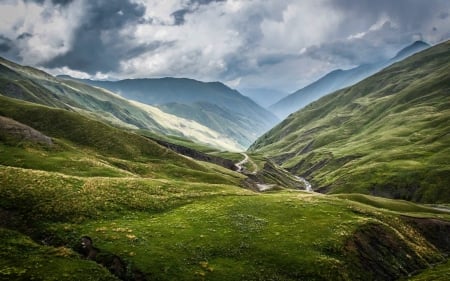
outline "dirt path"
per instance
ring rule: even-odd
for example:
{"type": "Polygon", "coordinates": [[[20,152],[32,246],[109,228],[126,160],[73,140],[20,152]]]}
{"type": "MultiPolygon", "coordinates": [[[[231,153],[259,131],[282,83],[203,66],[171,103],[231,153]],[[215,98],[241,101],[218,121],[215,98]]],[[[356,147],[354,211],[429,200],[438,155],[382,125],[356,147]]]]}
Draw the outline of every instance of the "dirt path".
{"type": "Polygon", "coordinates": [[[234,165],[238,168],[237,172],[243,173],[244,169],[244,165],[249,162],[251,163],[253,167],[253,172],[252,170],[251,174],[256,174],[257,170],[257,166],[249,157],[246,153],[243,152],[240,154],[244,156],[244,159],[234,165]]]}

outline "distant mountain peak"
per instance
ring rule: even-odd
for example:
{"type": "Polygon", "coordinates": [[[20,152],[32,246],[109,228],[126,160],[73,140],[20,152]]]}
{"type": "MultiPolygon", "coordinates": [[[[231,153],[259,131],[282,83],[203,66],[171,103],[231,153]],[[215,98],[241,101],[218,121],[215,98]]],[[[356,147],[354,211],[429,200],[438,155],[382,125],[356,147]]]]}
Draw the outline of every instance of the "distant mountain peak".
{"type": "Polygon", "coordinates": [[[317,80],[291,94],[284,97],[274,104],[268,108],[279,118],[282,119],[286,118],[289,114],[294,112],[304,107],[310,103],[318,99],[339,89],[347,87],[356,83],[390,65],[394,63],[402,60],[412,55],[430,47],[430,45],[425,42],[419,40],[412,43],[399,51],[396,56],[388,60],[381,61],[368,64],[363,64],[350,69],[343,70],[341,69],[336,69],[326,74],[317,80]]]}
{"type": "Polygon", "coordinates": [[[431,46],[430,45],[424,41],[418,40],[402,49],[403,50],[400,50],[392,60],[395,61],[397,61],[407,57],[411,55],[427,48],[431,46]]]}

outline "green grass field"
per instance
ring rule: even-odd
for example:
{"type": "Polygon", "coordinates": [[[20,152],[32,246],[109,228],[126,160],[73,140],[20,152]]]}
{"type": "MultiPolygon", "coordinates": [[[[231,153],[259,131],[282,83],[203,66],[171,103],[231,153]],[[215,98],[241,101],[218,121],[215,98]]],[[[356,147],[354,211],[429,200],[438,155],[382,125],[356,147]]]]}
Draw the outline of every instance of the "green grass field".
{"type": "MultiPolygon", "coordinates": [[[[344,280],[359,275],[364,276],[364,272],[351,272],[344,247],[346,242],[358,228],[369,223],[385,224],[401,233],[406,241],[417,251],[431,259],[440,260],[441,255],[418,238],[413,236],[412,229],[390,211],[426,216],[449,218],[446,214],[414,204],[405,209],[403,201],[398,203],[370,197],[364,197],[371,202],[381,202],[383,209],[361,205],[359,198],[338,198],[292,191],[264,194],[258,194],[233,186],[139,178],[77,177],[64,174],[1,166],[0,170],[2,210],[9,210],[13,213],[8,224],[15,225],[33,237],[42,239],[50,237],[56,245],[63,245],[71,258],[65,261],[75,267],[85,262],[79,261],[71,250],[82,235],[89,235],[100,249],[120,256],[156,280],[198,280],[204,278],[208,280],[297,280],[301,278],[312,280],[344,280]]],[[[23,272],[24,276],[39,276],[41,271],[8,261],[9,267],[14,267],[17,274],[23,272]]],[[[14,251],[8,247],[2,251],[14,251]]]]}
{"type": "MultiPolygon", "coordinates": [[[[357,195],[341,196],[328,196],[292,191],[258,194],[233,185],[200,183],[163,179],[153,179],[142,177],[107,177],[73,176],[56,172],[0,166],[0,204],[2,217],[9,216],[2,230],[2,252],[7,258],[1,262],[0,277],[10,280],[23,280],[34,277],[40,279],[48,270],[55,279],[59,276],[65,276],[63,280],[78,280],[84,276],[77,273],[82,268],[88,270],[95,269],[92,274],[101,280],[104,272],[92,262],[81,260],[73,250],[82,235],[89,235],[100,250],[118,255],[128,264],[140,269],[152,280],[349,280],[372,276],[357,267],[353,269],[352,256],[345,247],[359,228],[369,224],[383,225],[399,233],[397,238],[422,257],[424,265],[443,260],[442,254],[430,245],[409,225],[400,219],[398,214],[449,219],[450,215],[412,203],[357,195]],[[39,245],[29,239],[49,242],[53,247],[39,245]],[[57,265],[53,267],[47,265],[48,261],[57,265]],[[7,229],[17,229],[23,234],[7,229]],[[31,243],[33,249],[25,250],[31,243]]],[[[411,262],[406,259],[397,263],[411,262]]]]}

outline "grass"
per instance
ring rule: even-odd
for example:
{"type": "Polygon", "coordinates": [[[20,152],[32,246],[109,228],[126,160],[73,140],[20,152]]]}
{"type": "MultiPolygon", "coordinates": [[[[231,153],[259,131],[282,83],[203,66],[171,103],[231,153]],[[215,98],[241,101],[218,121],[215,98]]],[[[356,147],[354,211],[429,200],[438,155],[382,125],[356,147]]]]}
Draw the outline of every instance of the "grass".
{"type": "Polygon", "coordinates": [[[76,248],[80,237],[84,235],[90,236],[101,251],[118,255],[129,265],[140,269],[152,280],[348,280],[364,274],[361,269],[353,270],[345,246],[355,231],[369,223],[382,224],[402,233],[404,239],[422,255],[434,261],[442,259],[441,255],[418,236],[413,236],[411,228],[397,217],[392,211],[426,217],[450,219],[448,214],[416,205],[410,207],[407,203],[375,198],[363,196],[364,200],[355,196],[348,198],[333,197],[290,191],[262,194],[254,193],[230,184],[214,184],[202,182],[204,177],[198,176],[197,181],[142,177],[137,175],[130,177],[88,176],[71,175],[59,172],[7,166],[0,166],[0,215],[4,225],[1,251],[7,258],[2,261],[1,279],[20,280],[45,277],[49,280],[81,280],[87,273],[92,274],[86,280],[102,280],[104,271],[92,262],[82,260],[71,249],[76,248]],[[52,247],[37,244],[34,240],[50,243],[52,247]],[[11,239],[17,241],[16,246],[11,246],[11,239]]]}
{"type": "Polygon", "coordinates": [[[2,242],[2,250],[0,254],[0,280],[62,280],[75,280],[75,275],[78,280],[88,280],[92,281],[103,280],[119,280],[112,276],[105,268],[100,267],[93,263],[79,258],[78,254],[66,247],[53,247],[43,246],[36,243],[28,237],[17,232],[8,229],[0,228],[0,238],[2,242]]]}
{"type": "MultiPolygon", "coordinates": [[[[94,263],[82,260],[73,251],[82,235],[89,235],[101,251],[118,255],[129,265],[141,269],[150,279],[161,280],[305,280],[347,280],[353,275],[344,246],[356,230],[370,222],[386,224],[399,231],[408,226],[403,223],[393,223],[398,221],[390,212],[366,206],[354,201],[299,192],[286,191],[261,195],[236,186],[244,178],[233,172],[211,164],[183,160],[180,166],[175,158],[159,159],[153,154],[142,153],[138,160],[128,159],[121,153],[104,153],[94,144],[79,146],[69,130],[72,141],[54,138],[54,147],[48,147],[30,143],[1,143],[0,190],[0,216],[8,235],[20,242],[13,248],[5,233],[1,250],[8,257],[2,264],[1,277],[10,280],[41,278],[75,280],[84,279],[86,272],[78,273],[80,268],[92,274],[88,278],[102,279],[105,272],[94,263]],[[45,241],[53,247],[41,245],[32,241],[45,241]],[[61,251],[67,256],[59,257],[61,251]]],[[[419,252],[433,260],[439,260],[441,255],[422,240],[404,236],[423,248],[419,252]]],[[[415,211],[421,216],[448,218],[445,214],[423,207],[415,211]]],[[[384,207],[405,213],[409,210],[394,208],[394,203],[384,207]]],[[[252,155],[259,164],[264,158],[252,155]]],[[[85,120],[86,127],[93,121],[85,120]]]]}
{"type": "MultiPolygon", "coordinates": [[[[0,95],[61,109],[79,112],[117,127],[136,130],[140,129],[154,132],[158,134],[165,134],[191,138],[199,142],[224,149],[239,150],[243,148],[236,143],[236,138],[242,137],[237,134],[230,136],[221,135],[213,129],[206,127],[195,121],[183,119],[160,110],[155,107],[128,100],[104,89],[90,86],[76,81],[65,79],[59,79],[43,72],[29,67],[24,67],[0,58],[0,95]]],[[[241,122],[235,126],[246,127],[237,129],[252,139],[256,138],[250,133],[255,130],[241,122]]]]}
{"type": "Polygon", "coordinates": [[[146,130],[138,130],[137,132],[142,135],[145,136],[159,140],[179,145],[186,147],[205,153],[209,153],[213,154],[220,151],[216,148],[195,142],[186,138],[172,135],[163,135],[159,134],[146,130]]]}
{"type": "Polygon", "coordinates": [[[435,266],[429,269],[425,270],[419,274],[410,278],[404,280],[417,281],[445,281],[450,279],[450,261],[447,262],[442,264],[440,264],[435,266]]]}
{"type": "MultiPolygon", "coordinates": [[[[0,280],[115,280],[106,268],[82,258],[74,249],[79,248],[80,238],[85,235],[90,236],[102,255],[118,255],[131,268],[138,268],[151,280],[344,280],[381,279],[380,273],[366,268],[364,263],[373,260],[365,257],[375,257],[376,265],[395,276],[400,276],[445,260],[445,250],[435,246],[417,229],[402,216],[431,218],[430,223],[442,223],[441,232],[445,232],[445,221],[450,221],[450,215],[446,212],[402,201],[382,199],[364,195],[348,195],[330,196],[291,190],[279,190],[260,194],[239,187],[245,176],[212,164],[195,161],[172,152],[135,133],[125,131],[76,113],[0,97],[0,114],[14,119],[38,130],[52,138],[53,145],[44,145],[12,138],[1,138],[0,144],[0,280]],[[358,241],[371,240],[358,248],[358,241]],[[393,251],[385,250],[384,245],[392,246],[393,251]],[[375,245],[371,250],[363,245],[375,245]]],[[[275,167],[260,154],[250,154],[259,171],[275,167]]],[[[242,160],[241,154],[210,151],[233,160],[242,160]]],[[[286,178],[287,175],[274,170],[274,174],[266,173],[267,177],[286,178]]],[[[445,236],[446,232],[433,234],[445,236]]]]}
{"type": "Polygon", "coordinates": [[[257,152],[275,160],[294,173],[305,177],[311,181],[316,189],[334,193],[343,193],[356,192],[429,203],[437,202],[444,203],[450,202],[450,193],[448,189],[450,174],[449,143],[450,105],[447,93],[450,89],[450,81],[447,74],[450,70],[448,59],[450,42],[445,42],[394,65],[355,85],[329,95],[311,104],[289,117],[261,138],[250,148],[250,152],[257,152]]]}
{"type": "Polygon", "coordinates": [[[146,138],[131,132],[126,132],[122,130],[88,118],[72,112],[22,102],[0,96],[0,114],[9,117],[32,127],[55,139],[55,147],[43,147],[35,144],[19,143],[0,144],[0,148],[4,153],[0,153],[0,163],[4,165],[58,172],[80,176],[102,176],[119,177],[140,176],[212,183],[225,183],[239,184],[240,174],[219,172],[220,168],[190,160],[154,143],[146,138]],[[46,161],[41,160],[45,157],[46,161]]]}
{"type": "Polygon", "coordinates": [[[341,199],[349,200],[362,203],[377,208],[403,213],[434,213],[438,214],[443,212],[430,207],[427,207],[423,205],[412,203],[414,202],[400,200],[396,200],[379,197],[372,196],[361,194],[340,194],[332,196],[341,199]]]}
{"type": "MultiPolygon", "coordinates": [[[[250,280],[258,276],[269,279],[269,276],[281,278],[285,280],[292,278],[299,272],[307,272],[306,268],[311,267],[314,260],[321,258],[322,253],[316,246],[333,247],[334,242],[338,244],[341,240],[339,236],[331,236],[337,241],[319,241],[305,228],[303,236],[295,229],[311,220],[316,220],[316,231],[323,231],[324,237],[335,230],[326,223],[337,218],[332,216],[324,219],[320,212],[331,213],[339,208],[322,204],[318,211],[312,211],[304,201],[298,207],[294,202],[299,199],[292,195],[291,202],[273,204],[286,198],[273,196],[260,196],[256,198],[244,196],[227,196],[193,203],[157,216],[140,215],[112,221],[97,222],[82,229],[77,233],[92,233],[96,238],[100,246],[114,252],[121,251],[121,255],[132,257],[137,266],[142,267],[151,264],[148,273],[158,280],[180,279],[185,280],[195,280],[204,275],[213,280],[232,280],[241,279],[250,280]],[[291,216],[293,220],[280,224],[284,216],[291,216]],[[268,241],[276,241],[277,249],[268,245],[268,241]],[[125,228],[123,232],[117,231],[117,226],[125,228]],[[284,260],[279,259],[284,255],[284,260]]],[[[349,223],[334,227],[341,229],[341,234],[350,233],[355,226],[349,223]]],[[[347,218],[352,217],[352,212],[335,214],[347,218]]],[[[332,274],[330,268],[322,273],[324,279],[332,274]]],[[[315,202],[320,205],[320,201],[315,202]]]]}
{"type": "MultiPolygon", "coordinates": [[[[215,185],[143,178],[119,178],[75,177],[56,173],[9,167],[0,167],[0,205],[3,210],[10,210],[10,225],[16,225],[37,239],[49,239],[55,244],[74,249],[82,235],[89,235],[100,250],[118,255],[128,263],[140,269],[154,280],[296,280],[300,279],[317,280],[340,280],[353,279],[344,245],[357,229],[369,223],[384,224],[402,233],[404,241],[409,241],[423,255],[439,261],[441,255],[418,237],[412,236],[410,228],[389,211],[366,206],[350,200],[292,191],[263,194],[258,194],[229,185],[215,185]]],[[[410,211],[419,212],[426,217],[438,217],[450,219],[448,215],[420,207],[410,211]]],[[[391,204],[384,206],[406,213],[391,204]]],[[[25,267],[10,261],[20,271],[25,267]]],[[[28,273],[38,275],[39,271],[32,269],[28,273]]]]}

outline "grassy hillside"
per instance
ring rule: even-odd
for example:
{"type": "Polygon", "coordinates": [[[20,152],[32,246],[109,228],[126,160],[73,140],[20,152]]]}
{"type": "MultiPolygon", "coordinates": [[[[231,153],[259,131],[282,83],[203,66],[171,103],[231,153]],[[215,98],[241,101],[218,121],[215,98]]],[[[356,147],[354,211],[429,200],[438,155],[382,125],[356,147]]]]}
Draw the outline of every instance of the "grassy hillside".
{"type": "Polygon", "coordinates": [[[0,95],[6,96],[31,102],[82,113],[99,119],[115,126],[134,130],[139,129],[147,130],[160,134],[165,134],[184,137],[217,148],[229,150],[241,150],[243,147],[230,137],[220,133],[197,122],[181,118],[164,112],[157,108],[136,102],[131,102],[115,94],[103,89],[94,87],[72,80],[59,79],[36,69],[19,65],[0,58],[0,95]]]}
{"type": "MultiPolygon", "coordinates": [[[[77,113],[0,97],[0,114],[21,123],[10,129],[32,127],[46,137],[51,137],[52,143],[41,143],[14,135],[7,137],[7,129],[0,136],[0,280],[117,280],[115,275],[124,280],[369,280],[391,280],[445,261],[445,254],[450,252],[450,245],[446,239],[450,233],[450,215],[446,212],[414,204],[370,197],[330,197],[317,194],[283,190],[260,194],[239,187],[245,176],[210,164],[191,160],[174,153],[139,135],[124,131],[77,113]],[[80,238],[88,235],[97,249],[92,256],[84,254],[80,238]]],[[[237,154],[228,154],[234,160],[237,154]]]]}
{"type": "Polygon", "coordinates": [[[289,117],[254,143],[250,150],[265,154],[294,173],[305,177],[311,181],[316,190],[334,193],[358,192],[425,202],[450,202],[450,135],[450,100],[448,95],[450,91],[450,61],[450,42],[445,42],[395,64],[351,87],[338,91],[311,104],[289,117]]]}
{"type": "Polygon", "coordinates": [[[2,152],[0,156],[0,164],[4,165],[58,172],[72,175],[109,176],[117,177],[126,176],[141,176],[171,179],[177,177],[187,180],[199,180],[205,182],[212,182],[239,183],[239,176],[235,175],[231,177],[226,173],[219,174],[213,169],[188,159],[160,146],[148,139],[139,135],[125,131],[85,117],[80,114],[19,101],[0,96],[0,115],[8,117],[27,125],[54,139],[56,145],[49,147],[20,141],[14,142],[6,142],[1,138],[0,148],[2,152]]]}
{"type": "Polygon", "coordinates": [[[115,92],[126,98],[147,104],[158,106],[166,112],[190,120],[194,120],[201,124],[230,137],[244,147],[248,147],[256,138],[271,128],[278,120],[272,113],[259,106],[249,98],[219,82],[206,83],[190,79],[168,77],[159,79],[129,79],[117,81],[103,81],[79,80],[85,83],[105,88],[115,92]]]}
{"type": "MultiPolygon", "coordinates": [[[[413,271],[443,260],[443,255],[414,228],[395,213],[370,207],[356,202],[297,192],[288,192],[260,195],[231,186],[144,179],[73,177],[52,173],[1,166],[0,171],[1,214],[9,217],[4,227],[18,229],[37,241],[42,241],[54,247],[35,251],[38,259],[47,261],[53,257],[46,252],[64,252],[64,262],[74,268],[81,268],[83,262],[74,251],[82,235],[89,235],[101,252],[118,255],[127,264],[142,271],[151,280],[349,280],[366,279],[391,280],[413,271]],[[379,248],[367,249],[357,246],[359,239],[373,239],[379,248]],[[376,256],[377,271],[371,262],[360,256],[376,256]],[[384,251],[383,247],[391,247],[395,252],[384,251]]],[[[21,238],[23,234],[11,233],[18,245],[13,248],[2,242],[2,252],[13,257],[2,260],[2,265],[10,270],[0,276],[14,277],[8,280],[22,280],[18,277],[43,277],[44,269],[21,262],[32,258],[24,248],[29,238],[21,238]]],[[[402,213],[415,216],[445,216],[426,213],[420,207],[402,213]]],[[[53,275],[64,274],[65,270],[59,267],[46,268],[53,275]]],[[[74,272],[71,280],[77,280],[83,276],[74,272]]],[[[450,230],[442,226],[444,233],[435,234],[445,236],[450,230]]]]}
{"type": "MultiPolygon", "coordinates": [[[[253,119],[247,116],[235,113],[231,111],[210,103],[201,103],[189,104],[170,103],[157,106],[165,112],[187,119],[196,121],[216,131],[233,139],[238,140],[243,147],[247,147],[263,133],[272,127],[268,125],[266,125],[262,128],[255,130],[255,123],[260,122],[256,119],[253,119]]],[[[271,125],[275,125],[274,121],[271,125]]]]}
{"type": "Polygon", "coordinates": [[[352,85],[374,74],[384,68],[413,54],[430,47],[427,43],[421,41],[417,41],[412,44],[399,51],[397,55],[392,59],[368,64],[361,65],[351,69],[343,70],[340,69],[332,71],[316,81],[297,91],[285,97],[269,107],[270,110],[280,118],[284,119],[290,114],[303,108],[312,102],[317,100],[322,97],[335,91],[352,85]]]}

